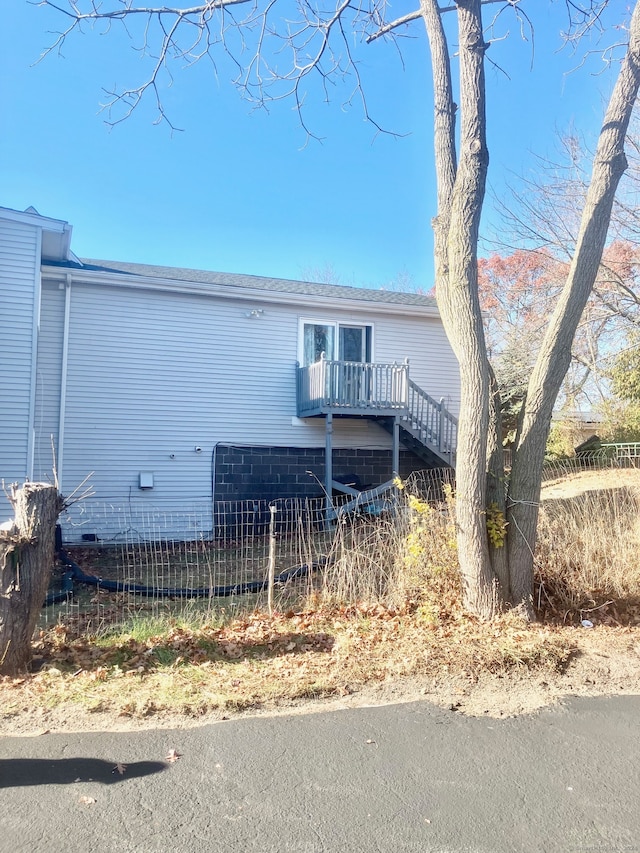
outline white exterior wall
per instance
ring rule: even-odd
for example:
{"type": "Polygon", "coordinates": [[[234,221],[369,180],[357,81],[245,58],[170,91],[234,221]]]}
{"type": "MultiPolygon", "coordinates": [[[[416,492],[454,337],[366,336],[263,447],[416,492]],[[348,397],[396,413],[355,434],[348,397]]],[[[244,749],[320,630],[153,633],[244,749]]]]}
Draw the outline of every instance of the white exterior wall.
{"type": "MultiPolygon", "coordinates": [[[[92,502],[126,508],[202,508],[211,498],[212,459],[216,444],[307,447],[325,446],[324,418],[299,420],[296,416],[296,367],[300,318],[333,320],[373,325],[373,360],[387,362],[410,360],[410,376],[437,400],[442,396],[456,413],[459,393],[457,364],[437,318],[349,310],[341,307],[301,310],[302,296],[293,304],[249,302],[209,296],[72,282],[66,379],[63,462],[60,473],[61,492],[68,495],[90,473],[95,496],[92,502]],[[139,488],[139,472],[153,472],[154,488],[146,492],[139,488]],[[265,311],[255,319],[247,316],[255,306],[265,311]]],[[[39,398],[38,458],[44,471],[50,459],[50,435],[59,429],[54,389],[59,388],[65,291],[51,281],[43,289],[40,373],[51,394],[39,398]]],[[[335,418],[333,447],[388,448],[392,439],[379,426],[368,420],[335,418]]],[[[82,533],[82,505],[74,508],[75,535],[69,528],[64,537],[74,538],[82,533]]],[[[96,530],[97,520],[86,516],[87,530],[96,530]]]]}
{"type": "Polygon", "coordinates": [[[290,348],[283,339],[287,328],[275,310],[260,320],[248,320],[244,305],[197,296],[74,284],[72,288],[67,381],[64,468],[64,489],[70,490],[92,470],[97,497],[110,499],[128,495],[141,496],[137,475],[142,471],[154,472],[154,489],[144,496],[151,500],[201,498],[211,495],[211,467],[213,447],[218,442],[268,444],[289,443],[295,406],[295,314],[290,348]]]}
{"type": "MultiPolygon", "coordinates": [[[[5,483],[22,482],[31,475],[33,410],[34,347],[38,320],[40,269],[40,249],[41,233],[38,227],[0,218],[0,429],[2,433],[0,443],[0,477],[5,483]]],[[[9,515],[9,507],[5,497],[0,495],[0,515],[9,515]]]]}
{"type": "Polygon", "coordinates": [[[43,282],[41,294],[41,315],[37,349],[37,367],[35,381],[34,458],[34,478],[43,481],[53,482],[54,452],[56,464],[58,463],[60,434],[59,424],[64,326],[65,287],[57,283],[43,282]]]}

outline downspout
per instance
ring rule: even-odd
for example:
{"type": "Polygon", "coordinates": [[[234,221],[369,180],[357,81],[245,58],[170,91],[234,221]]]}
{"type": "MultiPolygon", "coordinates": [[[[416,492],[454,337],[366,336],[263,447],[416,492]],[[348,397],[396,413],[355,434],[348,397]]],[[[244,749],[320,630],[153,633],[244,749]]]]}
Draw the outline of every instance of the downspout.
{"type": "Polygon", "coordinates": [[[35,442],[35,416],[37,369],[37,354],[40,319],[41,293],[42,228],[37,228],[36,263],[37,267],[34,277],[34,281],[31,354],[30,396],[27,435],[28,439],[25,476],[27,480],[33,480],[34,472],[35,442]]]}
{"type": "Polygon", "coordinates": [[[218,446],[221,442],[217,441],[213,446],[211,467],[211,510],[212,532],[212,538],[215,538],[216,532],[215,506],[216,484],[216,467],[218,446]]]}
{"type": "Polygon", "coordinates": [[[57,472],[58,490],[62,493],[63,462],[64,450],[64,432],[66,408],[66,399],[67,377],[68,355],[72,276],[68,272],[66,276],[62,352],[60,388],[59,420],[57,458],[57,472]]]}

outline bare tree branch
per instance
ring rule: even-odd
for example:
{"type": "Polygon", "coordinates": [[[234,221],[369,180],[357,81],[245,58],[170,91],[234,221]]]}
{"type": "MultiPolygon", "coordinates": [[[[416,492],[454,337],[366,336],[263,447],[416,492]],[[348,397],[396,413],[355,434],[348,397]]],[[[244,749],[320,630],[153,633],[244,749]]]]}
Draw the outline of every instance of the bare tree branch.
{"type": "Polygon", "coordinates": [[[387,34],[401,26],[409,23],[412,21],[422,17],[422,10],[419,9],[405,15],[381,27],[377,32],[373,33],[366,38],[366,42],[370,43],[379,38],[387,34]]]}
{"type": "MultiPolygon", "coordinates": [[[[148,93],[154,98],[158,122],[165,122],[173,130],[177,130],[164,109],[161,93],[164,82],[173,83],[169,65],[177,60],[188,67],[207,56],[218,74],[211,50],[217,46],[236,69],[234,83],[246,99],[256,107],[266,109],[271,102],[292,98],[307,138],[315,136],[303,116],[308,82],[314,80],[328,100],[333,81],[352,75],[355,83],[347,103],[355,96],[359,99],[366,120],[379,132],[390,132],[373,119],[369,111],[354,50],[357,39],[366,44],[386,35],[397,47],[398,29],[423,16],[422,8],[389,22],[387,18],[388,0],[334,0],[326,4],[295,0],[297,13],[293,19],[283,19],[278,0],[212,0],[190,6],[136,4],[135,0],[43,0],[38,4],[57,10],[68,22],[42,54],[39,61],[53,52],[61,54],[68,38],[74,33],[103,22],[109,27],[118,24],[125,29],[134,49],[153,61],[148,74],[138,85],[107,89],[108,100],[102,105],[108,114],[108,124],[115,125],[130,117],[148,93]]],[[[525,20],[519,9],[522,0],[482,0],[481,5],[500,4],[505,9],[516,9],[519,21],[525,20]]],[[[440,8],[434,3],[438,15],[457,9],[451,4],[440,8]]]]}

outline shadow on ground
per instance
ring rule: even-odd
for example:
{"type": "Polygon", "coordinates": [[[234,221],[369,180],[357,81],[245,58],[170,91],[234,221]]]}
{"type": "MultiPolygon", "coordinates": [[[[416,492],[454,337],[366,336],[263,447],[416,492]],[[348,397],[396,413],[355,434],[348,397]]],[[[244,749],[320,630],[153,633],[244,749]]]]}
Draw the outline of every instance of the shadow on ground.
{"type": "Polygon", "coordinates": [[[104,784],[112,784],[157,773],[166,769],[168,765],[162,762],[143,761],[125,765],[120,763],[110,762],[101,759],[76,757],[72,758],[51,760],[43,759],[0,759],[0,788],[5,788],[40,785],[53,785],[92,781],[104,784]]]}

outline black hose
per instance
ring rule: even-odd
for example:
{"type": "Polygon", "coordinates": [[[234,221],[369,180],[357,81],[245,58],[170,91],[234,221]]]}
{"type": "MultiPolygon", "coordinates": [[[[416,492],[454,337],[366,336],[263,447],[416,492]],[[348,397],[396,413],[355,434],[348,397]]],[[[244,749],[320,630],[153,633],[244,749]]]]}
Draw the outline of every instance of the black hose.
{"type": "MultiPolygon", "coordinates": [[[[45,607],[64,600],[73,595],[73,583],[77,582],[98,587],[107,591],[132,593],[143,596],[159,598],[185,598],[189,599],[200,598],[226,597],[260,592],[267,588],[268,580],[257,580],[231,585],[200,588],[173,588],[150,586],[120,581],[107,580],[91,575],[87,575],[61,546],[57,551],[58,559],[70,570],[64,573],[62,591],[48,594],[45,603],[45,607]]],[[[293,579],[305,577],[312,571],[318,570],[326,565],[326,557],[320,560],[288,569],[276,576],[274,582],[279,585],[293,579]]]]}
{"type": "Polygon", "coordinates": [[[67,571],[62,576],[61,590],[53,591],[48,593],[45,599],[44,606],[46,607],[66,601],[73,597],[74,589],[73,590],[74,573],[71,571],[67,571]]]}

